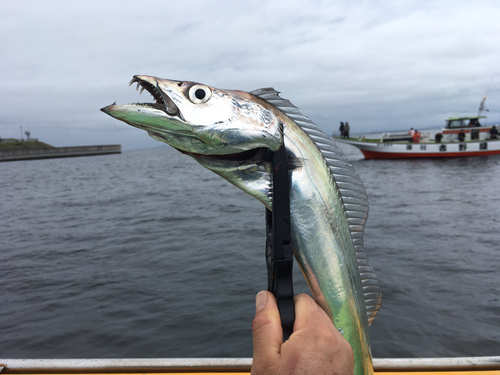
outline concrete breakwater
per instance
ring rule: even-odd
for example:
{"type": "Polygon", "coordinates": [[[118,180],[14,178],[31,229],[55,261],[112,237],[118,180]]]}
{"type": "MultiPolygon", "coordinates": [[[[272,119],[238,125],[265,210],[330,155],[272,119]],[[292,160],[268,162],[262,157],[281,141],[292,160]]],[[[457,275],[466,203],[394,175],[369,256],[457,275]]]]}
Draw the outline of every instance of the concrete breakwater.
{"type": "Polygon", "coordinates": [[[10,161],[36,159],[55,158],[72,157],[87,156],[109,154],[116,154],[121,153],[121,145],[98,145],[96,146],[59,147],[54,148],[36,149],[10,150],[8,149],[4,150],[0,150],[0,161],[10,161]]]}

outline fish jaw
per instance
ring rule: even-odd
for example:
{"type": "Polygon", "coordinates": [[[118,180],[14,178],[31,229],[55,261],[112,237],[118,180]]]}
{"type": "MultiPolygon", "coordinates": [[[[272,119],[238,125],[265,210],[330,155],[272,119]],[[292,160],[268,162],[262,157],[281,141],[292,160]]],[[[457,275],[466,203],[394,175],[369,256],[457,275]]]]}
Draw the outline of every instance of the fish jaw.
{"type": "Polygon", "coordinates": [[[278,120],[270,108],[247,97],[248,93],[237,91],[222,90],[196,83],[168,80],[150,76],[136,75],[129,84],[137,83],[137,89],[146,90],[154,97],[156,103],[139,103],[120,105],[113,104],[101,109],[105,113],[132,126],[145,130],[155,139],[162,141],[183,152],[204,155],[227,155],[236,154],[260,148],[276,151],[283,142],[278,120]]]}

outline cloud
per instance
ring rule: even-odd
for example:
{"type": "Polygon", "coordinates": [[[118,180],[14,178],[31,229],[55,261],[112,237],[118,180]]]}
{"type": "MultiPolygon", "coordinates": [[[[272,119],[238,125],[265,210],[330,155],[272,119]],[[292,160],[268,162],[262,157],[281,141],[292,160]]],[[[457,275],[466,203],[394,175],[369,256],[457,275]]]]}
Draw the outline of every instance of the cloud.
{"type": "Polygon", "coordinates": [[[148,1],[91,1],[72,3],[61,1],[21,1],[0,3],[0,33],[3,43],[0,53],[3,68],[0,72],[0,137],[18,137],[20,126],[32,126],[32,135],[57,146],[122,142],[124,149],[147,147],[158,145],[139,130],[131,129],[99,112],[99,108],[111,103],[137,101],[137,94],[126,85],[134,74],[149,74],[166,78],[199,81],[216,87],[249,90],[273,86],[328,132],[338,128],[339,121],[349,121],[354,131],[364,132],[436,125],[443,125],[444,118],[462,111],[475,112],[482,97],[488,95],[489,120],[500,122],[500,74],[498,46],[500,42],[500,7],[495,1],[455,2],[450,0],[409,2],[329,1],[308,2],[298,0],[283,2],[255,1],[249,2],[201,1],[178,2],[148,1]]]}

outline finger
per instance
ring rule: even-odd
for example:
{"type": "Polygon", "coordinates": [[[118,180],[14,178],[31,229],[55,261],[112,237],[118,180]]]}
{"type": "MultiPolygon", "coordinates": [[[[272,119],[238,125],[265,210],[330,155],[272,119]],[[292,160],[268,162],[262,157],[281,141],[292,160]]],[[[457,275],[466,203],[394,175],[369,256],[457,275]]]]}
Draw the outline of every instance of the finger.
{"type": "MultiPolygon", "coordinates": [[[[346,366],[345,368],[351,370],[345,373],[352,373],[354,361],[354,356],[353,351],[350,345],[336,328],[332,321],[325,311],[309,296],[305,294],[301,294],[296,297],[295,302],[296,318],[294,326],[294,332],[290,338],[297,341],[308,342],[307,347],[315,353],[321,353],[326,354],[327,358],[331,358],[335,357],[338,362],[346,366]],[[325,348],[328,348],[325,352],[325,348]]],[[[286,342],[283,347],[287,346],[286,342]]]]}
{"type": "Polygon", "coordinates": [[[330,318],[322,308],[307,294],[300,294],[295,297],[295,310],[296,316],[294,324],[294,332],[310,327],[312,323],[317,327],[320,322],[321,326],[333,332],[338,333],[333,323],[330,318]]]}
{"type": "MultiPolygon", "coordinates": [[[[256,301],[256,313],[255,318],[252,324],[253,338],[253,358],[255,363],[263,367],[263,370],[277,362],[283,342],[283,336],[280,317],[275,297],[270,292],[262,291],[257,294],[256,301]]],[[[259,369],[252,367],[252,373],[259,373],[259,369]]]]}

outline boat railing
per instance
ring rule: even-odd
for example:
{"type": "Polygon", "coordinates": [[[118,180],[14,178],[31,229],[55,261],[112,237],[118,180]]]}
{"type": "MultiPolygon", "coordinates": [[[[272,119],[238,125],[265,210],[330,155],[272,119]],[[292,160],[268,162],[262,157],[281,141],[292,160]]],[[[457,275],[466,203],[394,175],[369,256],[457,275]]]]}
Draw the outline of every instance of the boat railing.
{"type": "MultiPolygon", "coordinates": [[[[121,359],[0,359],[0,373],[5,374],[33,374],[64,373],[68,374],[97,373],[161,373],[184,372],[251,372],[252,358],[184,358],[126,359],[121,359]]],[[[500,356],[485,356],[483,357],[427,358],[374,358],[373,363],[375,372],[428,371],[483,371],[500,370],[500,356]]]]}

